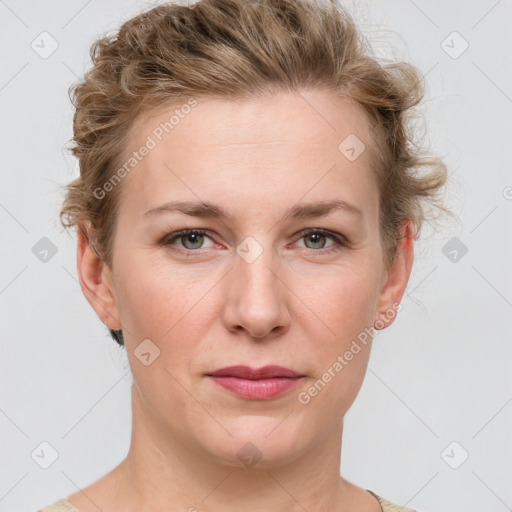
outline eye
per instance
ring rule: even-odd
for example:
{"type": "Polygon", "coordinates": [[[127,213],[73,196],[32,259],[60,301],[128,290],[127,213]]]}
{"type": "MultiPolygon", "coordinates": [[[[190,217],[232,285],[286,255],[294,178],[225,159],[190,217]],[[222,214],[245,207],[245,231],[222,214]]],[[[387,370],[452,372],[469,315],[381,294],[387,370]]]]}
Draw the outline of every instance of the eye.
{"type": "MultiPolygon", "coordinates": [[[[312,244],[312,247],[305,247],[310,249],[314,252],[319,252],[323,254],[334,252],[344,247],[348,247],[349,243],[343,235],[323,229],[306,229],[297,234],[300,236],[299,240],[303,239],[312,244]],[[325,239],[330,239],[335,242],[325,249],[325,239]]],[[[207,235],[207,231],[200,229],[185,229],[168,235],[161,240],[160,245],[167,246],[173,246],[178,239],[184,248],[176,247],[175,250],[183,254],[192,255],[200,249],[206,248],[203,245],[205,237],[211,239],[211,237],[207,235]]]]}
{"type": "Polygon", "coordinates": [[[312,247],[308,247],[306,243],[306,248],[311,248],[314,252],[330,253],[339,250],[343,247],[348,246],[348,242],[344,236],[338,233],[320,229],[308,229],[299,233],[301,240],[303,239],[311,243],[312,247]],[[334,240],[334,243],[325,250],[325,239],[329,239],[334,240]]]}
{"type": "Polygon", "coordinates": [[[210,238],[206,235],[206,231],[198,229],[188,229],[176,232],[169,235],[164,238],[161,243],[163,245],[172,245],[179,239],[185,250],[178,247],[177,250],[182,253],[193,252],[198,249],[202,249],[204,247],[201,247],[205,237],[210,238]]]}

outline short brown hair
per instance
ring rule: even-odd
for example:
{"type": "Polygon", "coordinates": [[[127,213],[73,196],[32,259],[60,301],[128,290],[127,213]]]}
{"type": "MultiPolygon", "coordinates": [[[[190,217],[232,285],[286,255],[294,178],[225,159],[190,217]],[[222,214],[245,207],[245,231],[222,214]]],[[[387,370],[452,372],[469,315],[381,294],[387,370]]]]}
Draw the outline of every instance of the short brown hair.
{"type": "MultiPolygon", "coordinates": [[[[380,234],[385,266],[391,265],[397,253],[401,224],[408,219],[412,220],[418,234],[426,216],[425,201],[450,214],[442,204],[439,190],[446,181],[446,167],[440,158],[425,155],[413,142],[413,135],[408,122],[413,116],[412,110],[424,97],[421,74],[415,67],[405,62],[379,62],[358,30],[351,16],[334,0],[322,3],[303,0],[201,0],[190,6],[169,3],[158,6],[125,22],[116,34],[100,38],[93,43],[90,52],[93,66],[78,83],[70,87],[70,97],[74,106],[72,154],[79,159],[80,175],[68,185],[60,216],[63,227],[79,227],[88,238],[93,248],[108,266],[112,269],[112,249],[121,184],[99,200],[93,192],[106,183],[122,163],[120,158],[134,122],[140,116],[174,104],[182,103],[192,96],[238,98],[304,89],[321,88],[355,101],[364,108],[371,123],[377,157],[375,167],[380,196],[380,234]],[[91,222],[91,231],[84,230],[85,221],[91,222]],[[419,168],[429,168],[429,172],[420,174],[419,168]]],[[[111,335],[119,344],[123,343],[119,333],[111,330],[111,335]]]]}

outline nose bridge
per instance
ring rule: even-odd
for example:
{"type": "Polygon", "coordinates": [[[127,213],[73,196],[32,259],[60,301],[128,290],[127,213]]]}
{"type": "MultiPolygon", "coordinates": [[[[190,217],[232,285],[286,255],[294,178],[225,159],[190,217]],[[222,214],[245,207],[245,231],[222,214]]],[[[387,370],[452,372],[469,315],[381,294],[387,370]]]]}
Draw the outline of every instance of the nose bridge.
{"type": "Polygon", "coordinates": [[[244,327],[255,337],[263,337],[277,326],[283,326],[287,319],[285,291],[279,275],[278,260],[269,241],[270,237],[262,237],[247,236],[236,248],[237,255],[234,264],[234,268],[230,275],[230,280],[228,292],[229,309],[233,315],[228,322],[244,327]]]}
{"type": "Polygon", "coordinates": [[[244,284],[243,289],[246,296],[250,294],[254,295],[253,299],[263,295],[265,299],[271,299],[276,300],[278,291],[278,280],[275,269],[277,260],[272,247],[269,241],[271,237],[267,237],[263,241],[263,236],[248,236],[237,246],[236,251],[238,256],[235,266],[235,271],[236,279],[240,279],[244,284]]]}

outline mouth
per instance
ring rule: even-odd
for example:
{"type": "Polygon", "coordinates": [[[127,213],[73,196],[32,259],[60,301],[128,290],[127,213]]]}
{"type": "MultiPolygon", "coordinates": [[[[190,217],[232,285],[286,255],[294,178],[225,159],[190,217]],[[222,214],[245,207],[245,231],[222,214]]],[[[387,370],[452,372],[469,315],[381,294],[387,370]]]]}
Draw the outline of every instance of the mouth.
{"type": "Polygon", "coordinates": [[[305,376],[293,371],[293,370],[279,366],[267,366],[257,369],[253,369],[246,366],[232,366],[217,370],[206,375],[211,381],[228,391],[242,398],[253,400],[266,400],[278,397],[293,389],[303,380],[305,376]]]}

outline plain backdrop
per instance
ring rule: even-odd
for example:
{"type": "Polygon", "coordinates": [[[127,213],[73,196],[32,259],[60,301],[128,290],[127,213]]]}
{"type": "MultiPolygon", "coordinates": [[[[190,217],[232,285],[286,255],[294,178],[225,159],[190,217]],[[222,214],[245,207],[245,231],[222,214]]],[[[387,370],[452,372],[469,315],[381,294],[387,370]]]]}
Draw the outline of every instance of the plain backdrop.
{"type": "MultiPolygon", "coordinates": [[[[511,381],[512,259],[512,178],[510,153],[512,137],[511,1],[382,0],[345,2],[380,56],[405,60],[417,66],[425,77],[427,91],[423,109],[426,121],[426,145],[446,162],[450,175],[447,199],[460,221],[424,227],[422,239],[416,246],[414,266],[401,312],[393,325],[376,336],[367,374],[358,398],[345,418],[341,471],[344,477],[395,502],[425,512],[507,511],[512,508],[512,385],[511,381]]],[[[0,368],[0,512],[33,511],[92,483],[119,463],[128,452],[131,424],[130,395],[131,378],[125,353],[115,345],[81,292],[76,273],[76,241],[73,232],[65,232],[57,221],[63,186],[79,174],[75,159],[63,148],[72,135],[72,110],[67,88],[90,67],[89,48],[93,41],[134,15],[159,3],[136,0],[53,0],[46,2],[4,0],[0,2],[0,61],[1,157],[0,223],[1,227],[0,303],[1,341],[0,368]]]]}

